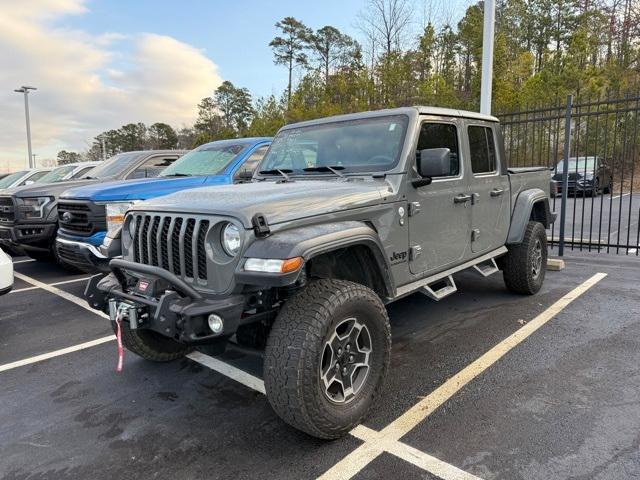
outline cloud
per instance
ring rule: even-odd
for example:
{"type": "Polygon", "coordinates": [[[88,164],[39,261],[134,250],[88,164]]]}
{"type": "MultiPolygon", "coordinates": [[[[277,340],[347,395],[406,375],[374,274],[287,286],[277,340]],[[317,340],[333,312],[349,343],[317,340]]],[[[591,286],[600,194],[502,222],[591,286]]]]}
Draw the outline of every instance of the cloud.
{"type": "Polygon", "coordinates": [[[24,84],[39,87],[30,97],[33,150],[38,159],[53,158],[60,149],[84,150],[97,133],[130,122],[166,122],[176,126],[192,123],[197,115],[197,103],[204,97],[210,95],[222,81],[217,71],[217,66],[198,49],[169,36],[143,32],[125,35],[115,32],[96,34],[60,27],[60,21],[70,15],[81,15],[88,10],[82,0],[32,0],[28,2],[13,2],[3,6],[0,18],[0,140],[0,171],[19,168],[26,163],[26,141],[23,101],[13,89],[24,84]]]}

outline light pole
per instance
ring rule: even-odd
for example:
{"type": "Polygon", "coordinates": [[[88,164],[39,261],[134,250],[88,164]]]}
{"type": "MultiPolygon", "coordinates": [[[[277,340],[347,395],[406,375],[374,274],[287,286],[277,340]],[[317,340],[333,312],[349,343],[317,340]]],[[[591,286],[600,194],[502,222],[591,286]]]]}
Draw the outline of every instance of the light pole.
{"type": "Polygon", "coordinates": [[[28,96],[30,90],[37,90],[37,87],[27,86],[22,86],[18,89],[14,89],[15,92],[24,94],[25,111],[26,125],[28,148],[28,156],[29,168],[35,168],[34,162],[34,158],[32,152],[31,140],[30,121],[29,113],[28,96]]]}
{"type": "Polygon", "coordinates": [[[492,86],[493,57],[494,43],[495,11],[495,0],[484,0],[484,7],[483,42],[481,86],[480,112],[484,114],[491,114],[492,86]]]}

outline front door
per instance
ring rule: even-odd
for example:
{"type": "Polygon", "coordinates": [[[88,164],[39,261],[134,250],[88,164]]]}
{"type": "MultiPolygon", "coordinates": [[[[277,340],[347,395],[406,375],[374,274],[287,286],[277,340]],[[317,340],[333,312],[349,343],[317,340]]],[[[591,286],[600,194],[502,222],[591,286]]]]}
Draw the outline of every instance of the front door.
{"type": "Polygon", "coordinates": [[[494,125],[490,123],[480,124],[471,123],[466,126],[468,140],[471,171],[469,176],[470,190],[472,197],[472,216],[471,247],[473,254],[478,254],[495,249],[505,244],[510,222],[510,206],[509,179],[499,163],[504,160],[497,153],[494,125]]]}
{"type": "Polygon", "coordinates": [[[410,249],[410,272],[417,275],[433,273],[465,260],[469,255],[469,245],[471,222],[471,205],[465,164],[460,147],[462,143],[460,134],[463,124],[461,120],[453,118],[447,121],[439,120],[431,120],[427,118],[422,122],[416,151],[433,148],[448,148],[450,152],[450,170],[448,175],[433,179],[432,184],[416,188],[408,186],[410,249]]]}

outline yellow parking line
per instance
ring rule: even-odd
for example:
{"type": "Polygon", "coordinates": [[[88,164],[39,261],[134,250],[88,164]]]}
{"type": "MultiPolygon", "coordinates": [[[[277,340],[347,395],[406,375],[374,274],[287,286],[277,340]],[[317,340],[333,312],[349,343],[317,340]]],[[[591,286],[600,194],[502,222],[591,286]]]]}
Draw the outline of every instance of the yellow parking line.
{"type": "Polygon", "coordinates": [[[431,414],[460,390],[494,364],[510,351],[553,318],[576,299],[608,275],[604,273],[597,273],[554,303],[547,309],[448,380],[382,430],[375,441],[367,441],[344,458],[325,473],[318,479],[325,480],[346,480],[351,478],[377,457],[385,450],[384,445],[398,440],[431,414]]]}

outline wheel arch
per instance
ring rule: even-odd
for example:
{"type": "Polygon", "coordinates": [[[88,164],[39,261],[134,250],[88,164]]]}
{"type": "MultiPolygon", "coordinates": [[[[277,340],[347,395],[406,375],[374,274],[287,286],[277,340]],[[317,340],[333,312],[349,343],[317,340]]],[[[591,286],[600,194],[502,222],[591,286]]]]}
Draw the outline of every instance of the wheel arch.
{"type": "Polygon", "coordinates": [[[526,190],[520,193],[516,199],[511,219],[511,223],[506,244],[516,244],[522,241],[528,222],[532,220],[539,222],[547,229],[555,221],[556,215],[550,209],[548,195],[541,189],[534,188],[526,190]]]}
{"type": "Polygon", "coordinates": [[[382,244],[375,229],[368,223],[356,221],[346,221],[328,223],[285,230],[254,242],[243,255],[247,258],[275,258],[282,259],[300,257],[304,258],[307,277],[332,278],[351,281],[362,284],[372,289],[382,298],[393,296],[394,287],[389,267],[382,244]]]}

